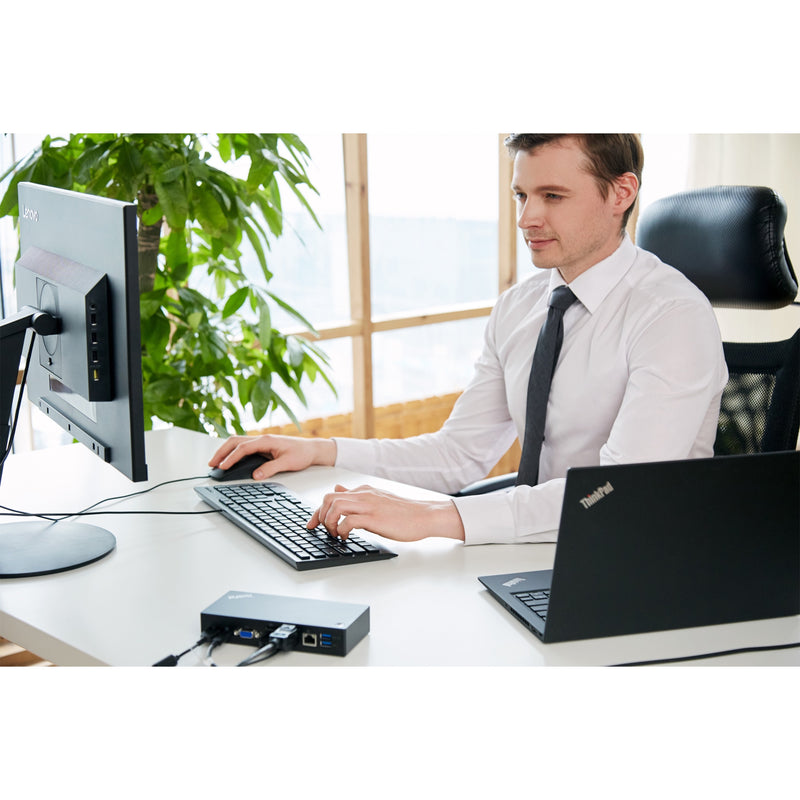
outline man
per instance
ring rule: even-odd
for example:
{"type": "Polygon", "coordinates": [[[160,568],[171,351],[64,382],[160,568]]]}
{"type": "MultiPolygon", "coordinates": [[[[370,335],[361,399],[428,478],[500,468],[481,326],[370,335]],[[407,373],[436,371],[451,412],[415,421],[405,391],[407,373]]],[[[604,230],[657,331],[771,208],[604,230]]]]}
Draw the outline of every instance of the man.
{"type": "Polygon", "coordinates": [[[534,350],[553,290],[567,284],[577,298],[563,315],[563,343],[552,380],[536,486],[519,485],[508,491],[432,502],[407,500],[373,488],[336,486],[310,520],[309,526],[322,522],[332,534],[343,537],[358,527],[401,541],[434,536],[451,537],[468,543],[552,541],[556,538],[567,468],[575,466],[712,456],[721,394],[727,378],[718,325],[708,301],[686,278],[631,242],[624,229],[639,190],[643,158],[638,137],[627,134],[591,135],[513,135],[505,142],[514,158],[512,190],[518,206],[518,223],[538,271],[501,295],[487,323],[484,347],[471,381],[440,431],[403,440],[305,439],[290,437],[231,437],[219,448],[209,465],[227,468],[249,452],[265,452],[274,457],[253,474],[259,479],[316,464],[339,466],[449,493],[483,477],[516,438],[524,439],[528,384],[534,350]]]}

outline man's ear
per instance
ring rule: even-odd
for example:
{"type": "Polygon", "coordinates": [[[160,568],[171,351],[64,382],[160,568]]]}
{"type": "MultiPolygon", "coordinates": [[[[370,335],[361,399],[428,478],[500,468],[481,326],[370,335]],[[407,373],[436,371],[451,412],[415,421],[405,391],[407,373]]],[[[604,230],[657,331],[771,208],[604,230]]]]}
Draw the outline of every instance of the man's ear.
{"type": "Polygon", "coordinates": [[[639,182],[634,173],[628,172],[622,175],[615,180],[613,189],[614,195],[614,205],[615,211],[622,215],[632,206],[635,201],[639,187],[639,182]]]}

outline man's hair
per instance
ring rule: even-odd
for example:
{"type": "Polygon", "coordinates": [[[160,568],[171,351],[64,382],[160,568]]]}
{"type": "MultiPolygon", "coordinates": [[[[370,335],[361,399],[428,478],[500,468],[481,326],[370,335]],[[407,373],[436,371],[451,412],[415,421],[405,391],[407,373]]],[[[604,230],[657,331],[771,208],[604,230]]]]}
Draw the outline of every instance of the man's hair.
{"type": "MultiPolygon", "coordinates": [[[[635,134],[539,134],[523,133],[510,135],[504,140],[510,154],[514,156],[521,151],[529,153],[543,146],[571,136],[576,139],[587,158],[589,174],[593,176],[603,197],[607,197],[615,180],[627,172],[634,173],[641,188],[644,155],[639,137],[635,134]]],[[[626,225],[635,204],[635,199],[623,216],[622,227],[626,225]]]]}

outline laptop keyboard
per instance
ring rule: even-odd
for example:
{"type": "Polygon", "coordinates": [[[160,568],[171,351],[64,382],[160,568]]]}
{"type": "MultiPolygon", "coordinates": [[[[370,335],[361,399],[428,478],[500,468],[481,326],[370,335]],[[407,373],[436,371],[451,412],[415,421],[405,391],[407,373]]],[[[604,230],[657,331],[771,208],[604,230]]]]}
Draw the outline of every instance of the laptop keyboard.
{"type": "Polygon", "coordinates": [[[206,503],[219,510],[247,533],[295,568],[300,570],[387,559],[397,555],[393,552],[352,533],[344,540],[331,536],[322,525],[310,530],[305,527],[312,514],[311,510],[286,488],[274,483],[245,483],[195,487],[196,491],[206,503]]]}
{"type": "Polygon", "coordinates": [[[550,594],[550,589],[541,589],[543,590],[516,592],[511,594],[543,620],[546,620],[550,594]]]}

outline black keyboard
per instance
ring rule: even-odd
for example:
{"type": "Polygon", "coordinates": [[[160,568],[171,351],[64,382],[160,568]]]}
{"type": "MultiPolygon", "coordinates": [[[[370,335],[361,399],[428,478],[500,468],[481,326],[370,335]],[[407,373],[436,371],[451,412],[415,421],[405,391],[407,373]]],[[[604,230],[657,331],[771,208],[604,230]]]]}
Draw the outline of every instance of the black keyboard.
{"type": "Polygon", "coordinates": [[[268,482],[213,485],[194,488],[204,502],[217,509],[243,530],[296,569],[301,570],[388,559],[397,554],[352,532],[346,540],[331,536],[322,525],[310,530],[305,527],[313,512],[281,484],[268,482]]]}
{"type": "Polygon", "coordinates": [[[549,604],[550,592],[549,588],[539,590],[518,592],[512,593],[515,598],[519,600],[543,620],[546,620],[548,604],[549,604]]]}

